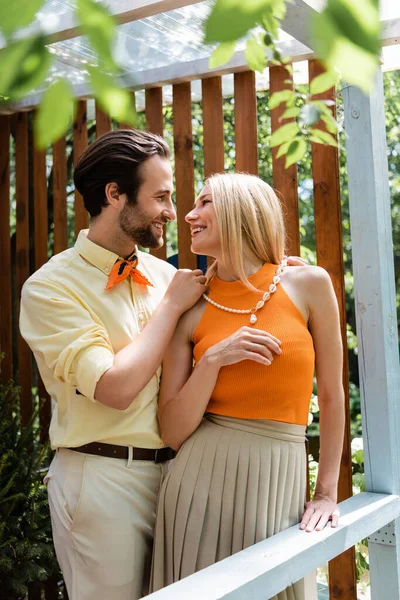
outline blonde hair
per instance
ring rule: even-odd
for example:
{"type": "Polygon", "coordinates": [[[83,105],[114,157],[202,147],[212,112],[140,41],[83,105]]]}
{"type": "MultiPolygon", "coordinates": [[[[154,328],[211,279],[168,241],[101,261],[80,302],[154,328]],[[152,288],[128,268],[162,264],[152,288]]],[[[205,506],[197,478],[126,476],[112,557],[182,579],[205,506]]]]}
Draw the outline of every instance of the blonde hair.
{"type": "MultiPolygon", "coordinates": [[[[255,289],[248,280],[244,268],[244,254],[248,248],[260,261],[276,264],[281,262],[284,254],[285,238],[285,231],[281,205],[273,189],[258,177],[244,173],[237,173],[233,174],[222,173],[211,176],[205,183],[210,187],[220,235],[223,262],[231,267],[238,278],[244,285],[254,291],[255,289]]],[[[206,280],[210,281],[217,271],[217,260],[208,268],[206,280]]]]}

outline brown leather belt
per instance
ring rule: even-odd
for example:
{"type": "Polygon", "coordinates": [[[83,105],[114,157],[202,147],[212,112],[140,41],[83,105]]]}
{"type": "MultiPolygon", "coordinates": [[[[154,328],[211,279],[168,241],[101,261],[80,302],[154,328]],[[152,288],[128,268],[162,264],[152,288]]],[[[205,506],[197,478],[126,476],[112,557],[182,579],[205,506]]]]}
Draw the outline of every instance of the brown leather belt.
{"type": "MultiPolygon", "coordinates": [[[[105,443],[92,442],[78,447],[70,447],[66,449],[73,451],[101,456],[122,459],[129,459],[129,447],[105,443]]],[[[152,449],[132,447],[132,459],[137,460],[152,461],[156,463],[161,463],[173,459],[176,455],[176,451],[170,448],[166,447],[158,449],[152,449]]]]}

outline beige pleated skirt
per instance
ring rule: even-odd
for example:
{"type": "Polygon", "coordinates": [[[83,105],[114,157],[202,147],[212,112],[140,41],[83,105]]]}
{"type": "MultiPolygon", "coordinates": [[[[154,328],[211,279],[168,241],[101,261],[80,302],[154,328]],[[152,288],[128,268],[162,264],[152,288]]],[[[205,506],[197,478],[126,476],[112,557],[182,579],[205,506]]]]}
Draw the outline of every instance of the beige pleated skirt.
{"type": "MultiPolygon", "coordinates": [[[[151,590],[156,591],[275,534],[299,522],[304,509],[306,481],[305,427],[268,420],[246,420],[208,414],[194,434],[183,444],[161,488],[156,521],[151,582],[151,590]]],[[[304,583],[300,580],[276,596],[274,600],[305,600],[304,583]]]]}

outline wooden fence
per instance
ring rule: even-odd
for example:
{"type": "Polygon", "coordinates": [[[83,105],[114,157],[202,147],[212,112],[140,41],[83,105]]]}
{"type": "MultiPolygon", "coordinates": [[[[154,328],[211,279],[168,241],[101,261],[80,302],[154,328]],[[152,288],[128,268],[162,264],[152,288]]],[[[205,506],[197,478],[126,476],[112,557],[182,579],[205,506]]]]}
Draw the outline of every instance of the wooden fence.
{"type": "MultiPolygon", "coordinates": [[[[1,379],[6,380],[14,376],[21,387],[21,415],[23,424],[27,422],[33,410],[32,387],[37,381],[40,396],[46,398],[46,405],[41,417],[42,438],[46,439],[50,417],[51,403],[36,372],[29,349],[17,331],[17,325],[21,288],[26,279],[47,260],[49,228],[46,153],[35,149],[26,111],[14,115],[0,116],[0,250],[2,265],[0,272],[0,347],[5,356],[1,368],[1,379]],[[10,135],[15,141],[16,248],[10,246],[10,135]],[[15,261],[10,260],[15,251],[15,261]]],[[[346,393],[346,429],[339,485],[339,502],[352,495],[352,471],[351,464],[344,276],[338,158],[337,148],[312,144],[312,169],[314,185],[314,213],[318,264],[327,269],[331,276],[340,308],[344,355],[344,385],[346,393]]],[[[180,268],[196,268],[196,258],[190,251],[190,233],[183,216],[194,206],[194,179],[191,88],[189,82],[173,84],[173,124],[178,230],[178,260],[180,268]]],[[[234,100],[236,169],[254,174],[258,173],[257,140],[257,115],[255,77],[252,71],[234,73],[234,100]]],[[[205,176],[224,169],[224,131],[222,85],[220,77],[209,77],[202,80],[202,97],[205,176]]],[[[300,254],[299,220],[296,165],[284,169],[284,158],[278,158],[272,152],[273,184],[282,198],[288,235],[287,254],[300,254]]],[[[53,166],[52,180],[54,253],[67,249],[67,192],[66,139],[61,139],[52,146],[53,166]]],[[[356,599],[356,579],[354,547],[329,562],[330,598],[356,599]]],[[[146,89],[146,118],[148,130],[163,134],[162,88],[146,89]]],[[[88,143],[85,100],[80,100],[73,128],[73,159],[74,163],[88,143]]],[[[272,92],[293,86],[287,71],[279,67],[270,67],[270,88],[272,92]]],[[[75,191],[75,233],[88,226],[88,219],[80,194],[75,191]]],[[[111,120],[96,106],[96,136],[111,130],[111,120]]],[[[271,112],[272,132],[280,126],[282,110],[280,106],[271,112]]],[[[322,72],[317,61],[309,61],[310,81],[322,72]]],[[[335,101],[333,89],[318,97],[335,101]]],[[[161,258],[166,259],[165,246],[154,253],[161,258]]],[[[49,590],[47,598],[53,597],[49,590]]]]}

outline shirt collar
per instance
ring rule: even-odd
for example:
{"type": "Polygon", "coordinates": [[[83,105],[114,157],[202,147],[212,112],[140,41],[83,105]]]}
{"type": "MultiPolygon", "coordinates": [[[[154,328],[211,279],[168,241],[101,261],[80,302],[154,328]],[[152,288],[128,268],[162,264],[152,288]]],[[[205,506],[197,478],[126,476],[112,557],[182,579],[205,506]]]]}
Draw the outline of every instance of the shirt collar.
{"type": "MultiPolygon", "coordinates": [[[[124,259],[116,254],[96,244],[87,238],[88,230],[81,230],[74,246],[77,253],[84,258],[84,259],[107,275],[110,273],[111,269],[117,260],[124,259]]],[[[137,249],[136,247],[134,252],[128,260],[134,256],[138,257],[137,249]]]]}

